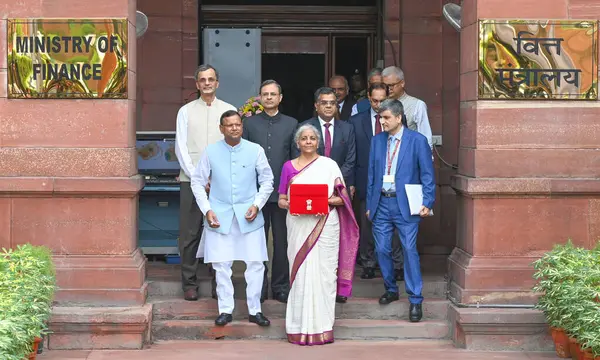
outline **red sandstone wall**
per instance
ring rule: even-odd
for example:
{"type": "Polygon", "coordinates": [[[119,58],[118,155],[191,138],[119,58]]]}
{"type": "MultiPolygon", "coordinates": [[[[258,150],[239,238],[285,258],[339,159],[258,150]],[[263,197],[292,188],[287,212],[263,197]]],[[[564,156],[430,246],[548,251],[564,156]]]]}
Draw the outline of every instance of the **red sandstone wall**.
{"type": "MultiPolygon", "coordinates": [[[[458,164],[459,114],[459,58],[460,52],[459,33],[450,26],[442,15],[442,6],[446,3],[459,1],[439,0],[386,0],[385,26],[387,34],[385,60],[386,66],[393,65],[394,60],[392,47],[395,51],[398,64],[405,72],[406,85],[408,93],[421,99],[426,102],[433,134],[443,136],[443,146],[437,148],[444,159],[451,164],[458,164]]],[[[436,215],[422,224],[419,242],[427,254],[448,254],[456,244],[456,196],[450,186],[450,176],[456,172],[442,163],[436,158],[437,179],[439,186],[435,211],[436,215]]]]}
{"type": "Polygon", "coordinates": [[[461,34],[461,59],[459,176],[453,179],[453,185],[461,194],[458,203],[457,247],[450,258],[450,291],[453,298],[465,303],[533,303],[537,299],[530,291],[533,284],[531,263],[554,245],[570,238],[579,246],[592,247],[600,238],[600,215],[599,185],[600,169],[598,145],[600,137],[600,103],[568,101],[477,101],[478,52],[478,19],[492,18],[557,19],[600,19],[600,0],[465,0],[463,6],[463,30],[461,34]]]}
{"type": "Polygon", "coordinates": [[[198,15],[197,0],[176,0],[168,1],[146,0],[137,0],[137,8],[148,16],[149,26],[144,36],[137,41],[138,50],[137,63],[138,68],[137,87],[137,131],[174,130],[176,117],[178,109],[195,89],[193,78],[194,72],[198,64],[198,15]]]}

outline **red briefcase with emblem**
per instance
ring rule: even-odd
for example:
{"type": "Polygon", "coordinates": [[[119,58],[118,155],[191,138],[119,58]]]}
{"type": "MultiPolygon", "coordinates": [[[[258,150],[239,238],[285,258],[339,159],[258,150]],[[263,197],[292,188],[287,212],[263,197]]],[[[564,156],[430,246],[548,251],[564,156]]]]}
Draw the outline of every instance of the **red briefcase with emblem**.
{"type": "Polygon", "coordinates": [[[290,187],[290,213],[296,215],[307,215],[328,214],[329,212],[328,195],[328,186],[325,184],[292,184],[290,187]]]}

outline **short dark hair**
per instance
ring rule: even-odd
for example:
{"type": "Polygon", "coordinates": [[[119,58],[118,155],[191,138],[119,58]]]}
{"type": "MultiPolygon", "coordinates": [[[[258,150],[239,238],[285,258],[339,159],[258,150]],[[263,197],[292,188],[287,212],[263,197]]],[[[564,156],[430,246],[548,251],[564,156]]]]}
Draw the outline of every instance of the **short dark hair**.
{"type": "Polygon", "coordinates": [[[280,95],[282,94],[282,89],[280,85],[277,81],[270,79],[262,82],[259,88],[259,94],[261,94],[263,88],[268,85],[272,85],[272,84],[276,85],[279,91],[280,95]]]}
{"type": "Polygon", "coordinates": [[[376,90],[384,90],[387,98],[389,95],[389,89],[386,84],[380,83],[375,83],[369,87],[368,91],[368,95],[371,96],[373,91],[376,90]]]}
{"type": "Polygon", "coordinates": [[[219,78],[219,74],[215,67],[209,64],[201,64],[196,70],[194,76],[195,80],[198,81],[198,77],[200,72],[203,72],[212,69],[215,73],[216,79],[218,82],[219,78]]]}
{"type": "Polygon", "coordinates": [[[404,127],[408,127],[403,105],[401,101],[396,99],[385,99],[381,104],[379,110],[380,114],[385,111],[389,110],[393,116],[401,116],[401,122],[404,127]]]}
{"type": "Polygon", "coordinates": [[[315,91],[314,96],[314,102],[317,103],[321,95],[330,95],[330,94],[335,96],[335,93],[333,89],[329,87],[321,87],[315,91]]]}
{"type": "Polygon", "coordinates": [[[220,120],[220,125],[223,125],[224,119],[229,117],[236,116],[240,118],[241,121],[241,117],[240,115],[237,111],[233,110],[228,110],[221,115],[220,120]]]}

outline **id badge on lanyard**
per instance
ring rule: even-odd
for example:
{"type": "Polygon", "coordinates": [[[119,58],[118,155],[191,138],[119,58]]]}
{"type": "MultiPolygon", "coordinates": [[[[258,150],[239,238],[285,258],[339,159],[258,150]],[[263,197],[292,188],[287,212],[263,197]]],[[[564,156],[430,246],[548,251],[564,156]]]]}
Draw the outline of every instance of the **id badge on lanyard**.
{"type": "Polygon", "coordinates": [[[383,182],[386,183],[394,183],[395,181],[394,176],[390,174],[393,160],[399,148],[400,142],[396,140],[396,144],[393,152],[390,158],[390,143],[392,142],[388,142],[387,161],[387,170],[385,175],[384,173],[383,182]]]}

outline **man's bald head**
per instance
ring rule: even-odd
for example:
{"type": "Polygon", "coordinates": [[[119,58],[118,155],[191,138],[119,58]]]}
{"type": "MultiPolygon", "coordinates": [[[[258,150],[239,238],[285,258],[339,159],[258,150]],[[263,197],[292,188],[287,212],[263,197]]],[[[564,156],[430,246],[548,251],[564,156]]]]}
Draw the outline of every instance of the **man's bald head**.
{"type": "Polygon", "coordinates": [[[328,85],[334,90],[338,103],[344,101],[347,96],[349,91],[349,87],[347,79],[343,76],[339,75],[336,75],[330,78],[328,85]]]}

